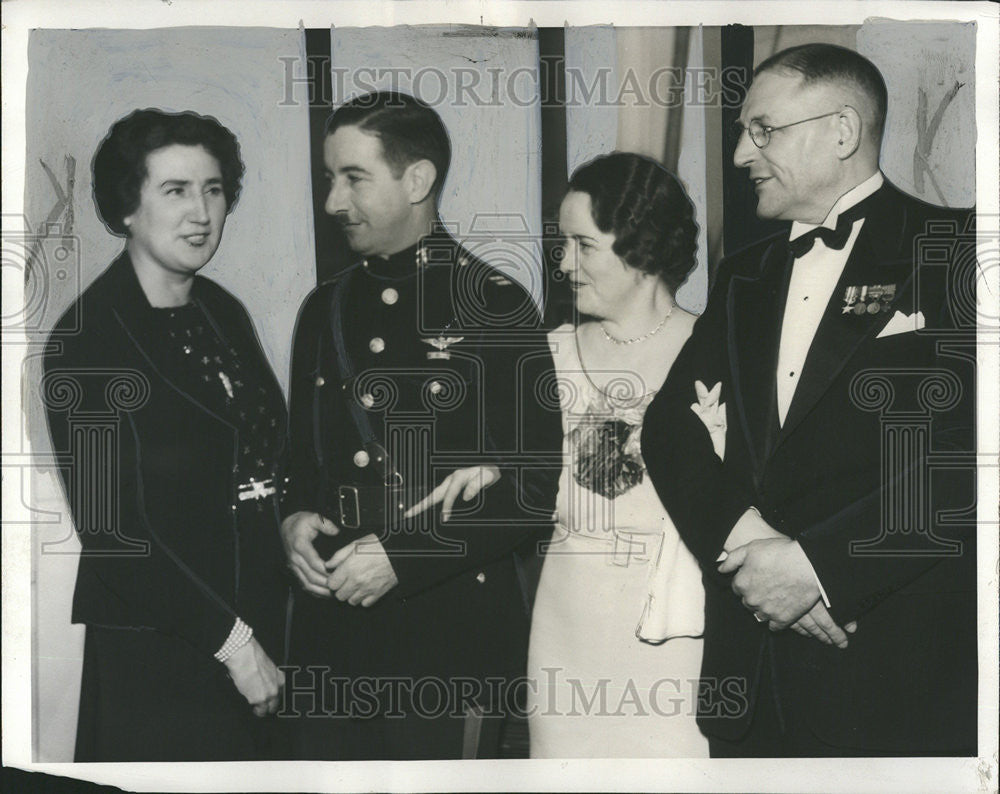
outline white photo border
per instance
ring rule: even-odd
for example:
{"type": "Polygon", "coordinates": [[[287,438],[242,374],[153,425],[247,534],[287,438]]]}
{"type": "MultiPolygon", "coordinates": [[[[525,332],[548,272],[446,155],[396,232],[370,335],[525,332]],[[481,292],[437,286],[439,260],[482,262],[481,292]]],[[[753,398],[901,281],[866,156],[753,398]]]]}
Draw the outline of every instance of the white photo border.
{"type": "MultiPolygon", "coordinates": [[[[652,790],[709,791],[997,791],[998,772],[998,624],[997,473],[1000,360],[996,334],[980,329],[978,448],[987,464],[979,472],[980,757],[964,759],[652,760],[402,762],[281,762],[174,764],[37,764],[32,762],[30,529],[24,521],[18,478],[3,477],[3,763],[8,766],[94,781],[137,791],[340,791],[373,790],[426,791],[652,790]]],[[[24,110],[29,30],[37,28],[154,28],[192,25],[283,28],[448,23],[495,26],[669,25],[780,24],[852,25],[871,18],[976,21],[977,206],[982,217],[1000,217],[998,201],[998,6],[987,2],[672,2],[651,0],[616,4],[580,0],[404,2],[270,2],[266,0],[117,0],[12,0],[3,4],[2,106],[4,231],[23,209],[25,150],[24,110]]],[[[5,453],[11,431],[22,426],[19,377],[24,342],[14,334],[3,339],[3,419],[5,453]]],[[[23,281],[3,268],[3,313],[8,318],[23,305],[23,281]]],[[[980,290],[984,316],[999,317],[1000,289],[995,269],[988,290],[980,290]]]]}

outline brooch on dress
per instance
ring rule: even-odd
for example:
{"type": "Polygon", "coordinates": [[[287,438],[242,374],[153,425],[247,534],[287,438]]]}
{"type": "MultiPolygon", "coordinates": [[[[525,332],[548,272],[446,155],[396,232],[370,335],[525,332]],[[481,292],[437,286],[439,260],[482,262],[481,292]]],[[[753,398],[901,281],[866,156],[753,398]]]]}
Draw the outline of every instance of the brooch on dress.
{"type": "Polygon", "coordinates": [[[643,481],[645,468],[639,449],[639,438],[642,425],[629,423],[620,418],[609,418],[602,421],[596,417],[591,417],[576,426],[570,433],[570,441],[573,451],[574,464],[573,475],[577,484],[612,501],[643,481]]]}

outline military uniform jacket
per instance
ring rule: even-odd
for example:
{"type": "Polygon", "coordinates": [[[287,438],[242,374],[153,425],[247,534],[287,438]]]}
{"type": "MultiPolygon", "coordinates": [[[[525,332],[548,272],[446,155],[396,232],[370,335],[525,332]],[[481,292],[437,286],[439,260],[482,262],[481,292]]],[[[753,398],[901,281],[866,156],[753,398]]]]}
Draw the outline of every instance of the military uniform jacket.
{"type": "Polygon", "coordinates": [[[364,260],[309,295],[300,314],[294,344],[291,401],[292,460],[286,514],[302,510],[321,512],[343,529],[336,538],[319,537],[316,547],[324,557],[353,539],[371,532],[380,537],[400,583],[376,604],[366,609],[298,592],[291,639],[291,661],[298,665],[325,664],[342,674],[468,676],[521,673],[524,664],[528,616],[511,551],[517,544],[550,531],[558,474],[561,433],[552,361],[533,301],[521,287],[441,233],[387,259],[364,260]],[[486,462],[499,464],[503,477],[472,503],[457,502],[451,520],[442,524],[437,508],[411,520],[385,519],[349,530],[341,509],[345,487],[351,509],[354,486],[370,495],[384,493],[383,483],[400,484],[398,504],[409,506],[455,469],[486,462]],[[380,470],[377,449],[365,446],[351,409],[363,411],[392,461],[394,477],[380,470]],[[343,338],[353,376],[346,379],[336,343],[334,300],[339,300],[343,338]]]}

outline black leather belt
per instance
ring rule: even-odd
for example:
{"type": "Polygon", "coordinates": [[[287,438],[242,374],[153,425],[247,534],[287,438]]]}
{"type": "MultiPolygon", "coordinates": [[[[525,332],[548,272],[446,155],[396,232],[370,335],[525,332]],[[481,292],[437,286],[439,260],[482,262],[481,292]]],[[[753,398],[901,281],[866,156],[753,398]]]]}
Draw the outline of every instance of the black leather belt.
{"type": "Polygon", "coordinates": [[[401,486],[374,486],[340,485],[337,489],[338,500],[337,508],[341,527],[349,529],[365,528],[375,530],[398,524],[402,521],[402,515],[406,508],[406,490],[401,486]]]}

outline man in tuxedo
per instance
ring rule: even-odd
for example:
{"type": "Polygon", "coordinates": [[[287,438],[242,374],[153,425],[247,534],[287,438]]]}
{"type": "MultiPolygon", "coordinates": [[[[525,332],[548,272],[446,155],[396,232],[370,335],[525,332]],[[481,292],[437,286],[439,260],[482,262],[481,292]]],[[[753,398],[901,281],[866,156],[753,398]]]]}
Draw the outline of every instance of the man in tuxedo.
{"type": "Polygon", "coordinates": [[[538,462],[546,451],[558,457],[562,437],[558,406],[543,406],[534,396],[552,377],[552,360],[533,300],[519,284],[465,250],[443,227],[436,208],[452,155],[448,134],[435,110],[411,96],[387,91],[358,97],[337,108],[328,123],[323,154],[330,187],[325,211],[341,223],[357,262],[306,298],[295,332],[290,406],[291,462],[282,533],[291,569],[301,583],[293,613],[284,715],[299,712],[295,754],[302,759],[439,759],[492,756],[497,750],[499,719],[517,700],[507,685],[523,673],[529,617],[512,549],[540,530],[550,529],[559,467],[538,462]],[[451,518],[440,508],[409,517],[405,512],[456,468],[489,465],[493,480],[474,503],[457,502],[451,518]],[[484,724],[484,712],[499,716],[484,724]]]}
{"type": "Polygon", "coordinates": [[[974,463],[975,329],[960,329],[950,288],[974,275],[974,257],[959,242],[972,214],[927,205],[890,186],[878,168],[887,101],[885,84],[875,65],[851,50],[819,43],[781,51],[759,65],[741,111],[734,160],[754,182],[759,217],[791,221],[791,227],[723,260],[705,312],[646,416],[642,445],[650,476],[673,521],[703,567],[706,589],[706,629],[699,722],[717,756],[975,755],[977,693],[974,463]],[[706,426],[725,432],[722,449],[714,448],[706,426]]]}

